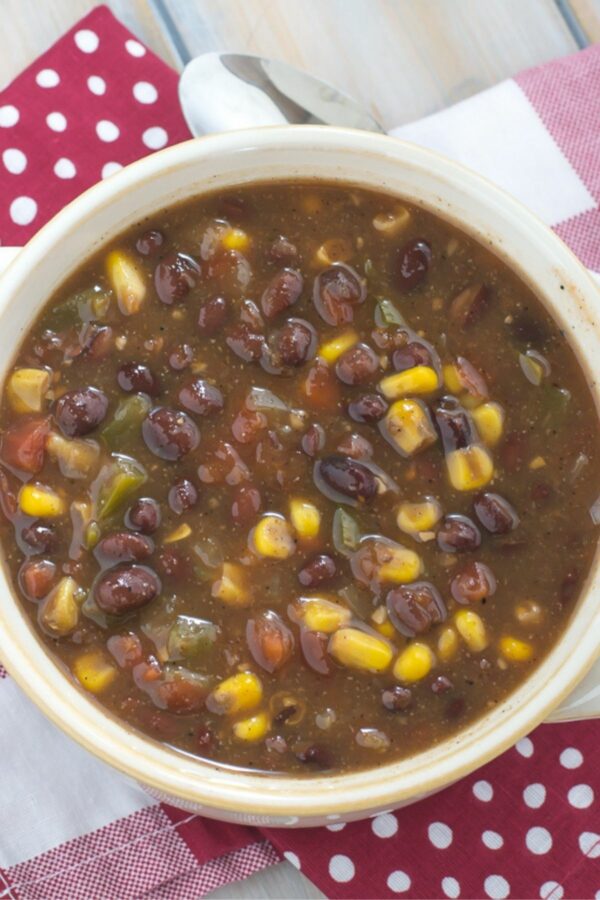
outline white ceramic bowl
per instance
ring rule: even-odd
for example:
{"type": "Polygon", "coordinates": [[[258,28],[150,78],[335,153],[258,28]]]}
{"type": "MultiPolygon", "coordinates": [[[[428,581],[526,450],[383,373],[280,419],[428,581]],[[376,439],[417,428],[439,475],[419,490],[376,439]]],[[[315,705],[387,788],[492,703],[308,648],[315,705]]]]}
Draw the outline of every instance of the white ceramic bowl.
{"type": "MultiPolygon", "coordinates": [[[[483,179],[437,155],[388,137],[353,131],[313,127],[275,128],[218,135],[178,145],[135,163],[82,195],[52,220],[18,254],[0,281],[0,379],[4,378],[17,344],[47,298],[84,259],[116,234],[163,207],[208,190],[249,182],[296,178],[337,180],[396,194],[448,218],[491,247],[527,280],[570,337],[600,409],[600,380],[592,377],[600,358],[600,333],[595,324],[596,288],[588,274],[560,240],[520,204],[483,179]]],[[[457,780],[503,751],[545,718],[577,687],[598,654],[600,629],[600,580],[598,556],[565,633],[538,669],[505,702],[459,734],[411,758],[368,771],[344,775],[301,778],[253,775],[192,759],[141,736],[111,716],[72,683],[39,642],[16,601],[6,573],[0,571],[0,657],[22,688],[58,726],[102,759],[141,782],[157,796],[184,808],[229,821],[279,826],[314,825],[333,820],[352,820],[413,801],[457,780]]],[[[600,674],[598,669],[555,716],[555,720],[600,714],[600,674]]]]}

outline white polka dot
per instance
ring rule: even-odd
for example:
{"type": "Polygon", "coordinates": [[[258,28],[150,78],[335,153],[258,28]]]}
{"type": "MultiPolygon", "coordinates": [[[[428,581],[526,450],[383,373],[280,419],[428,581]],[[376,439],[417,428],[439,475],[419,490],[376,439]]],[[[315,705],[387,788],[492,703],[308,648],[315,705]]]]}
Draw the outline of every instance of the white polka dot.
{"type": "Polygon", "coordinates": [[[429,825],[428,830],[428,836],[431,843],[438,849],[445,849],[449,847],[453,839],[453,833],[451,828],[443,822],[434,822],[429,825]]]}
{"type": "Polygon", "coordinates": [[[135,57],[140,57],[144,56],[146,52],[146,48],[142,44],[135,40],[130,39],[125,42],[125,48],[129,54],[135,57]]]}
{"type": "Polygon", "coordinates": [[[594,801],[594,791],[588,784],[579,784],[572,787],[568,793],[568,800],[570,805],[577,809],[587,809],[594,801]]]}
{"type": "Polygon", "coordinates": [[[92,53],[96,51],[99,45],[99,39],[96,33],[88,29],[81,29],[74,34],[74,39],[77,46],[83,53],[92,53]]]}
{"type": "Polygon", "coordinates": [[[491,830],[487,830],[482,833],[481,839],[484,845],[491,850],[496,850],[501,848],[504,843],[502,836],[496,832],[491,830]]]}
{"type": "Polygon", "coordinates": [[[548,881],[541,885],[539,893],[541,900],[562,900],[564,893],[564,889],[558,882],[552,881],[548,881]]]}
{"type": "Polygon", "coordinates": [[[329,825],[326,826],[327,830],[328,830],[332,832],[337,832],[341,831],[346,827],[346,823],[342,822],[338,823],[336,823],[329,825]]]}
{"type": "Polygon", "coordinates": [[[600,857],[600,834],[587,831],[580,834],[578,842],[581,852],[587,857],[594,859],[600,857]]]}
{"type": "Polygon", "coordinates": [[[338,883],[346,883],[352,880],[355,875],[355,867],[353,862],[348,856],[341,854],[337,854],[331,857],[329,864],[329,873],[331,878],[338,883]]]}
{"type": "Polygon", "coordinates": [[[545,786],[539,783],[533,783],[526,787],[523,792],[523,799],[525,803],[529,808],[536,809],[540,808],[544,804],[546,797],[546,790],[545,786]]]}
{"type": "Polygon", "coordinates": [[[13,105],[9,104],[0,107],[0,127],[12,127],[19,121],[20,115],[19,110],[13,105]]]}
{"type": "Polygon", "coordinates": [[[510,890],[510,886],[506,879],[499,875],[495,874],[486,877],[484,884],[485,893],[493,900],[504,900],[504,898],[508,897],[510,890]]]}
{"type": "Polygon", "coordinates": [[[76,168],[72,161],[63,157],[57,161],[54,167],[54,172],[56,176],[62,179],[70,179],[76,176],[76,168]]]}
{"type": "Polygon", "coordinates": [[[142,136],[143,143],[150,149],[159,149],[165,146],[168,140],[168,134],[161,126],[154,126],[145,130],[142,136]]]}
{"type": "Polygon", "coordinates": [[[460,896],[460,884],[455,878],[447,876],[442,879],[441,886],[443,893],[448,897],[454,900],[460,896]]]}
{"type": "Polygon", "coordinates": [[[532,756],[534,752],[534,747],[533,743],[530,738],[526,737],[517,742],[515,748],[520,755],[526,758],[528,758],[532,756]]]}
{"type": "Polygon", "coordinates": [[[583,761],[583,756],[579,750],[572,747],[567,747],[560,755],[560,764],[567,769],[575,769],[582,765],[583,761]]]}
{"type": "Polygon", "coordinates": [[[300,860],[296,853],[289,851],[284,851],[283,854],[284,858],[294,867],[299,870],[301,869],[301,865],[300,860]]]}
{"type": "Polygon", "coordinates": [[[484,780],[480,780],[474,784],[472,789],[475,797],[482,802],[488,802],[492,800],[494,794],[493,789],[490,783],[484,780]]]}
{"type": "Polygon", "coordinates": [[[104,142],[113,142],[118,139],[120,132],[119,128],[112,122],[108,120],[100,120],[96,125],[96,131],[98,138],[104,142]]]}
{"type": "Polygon", "coordinates": [[[96,75],[91,75],[87,80],[87,84],[89,91],[95,95],[100,96],[104,94],[106,90],[106,83],[104,79],[96,75]]]}
{"type": "Polygon", "coordinates": [[[154,85],[145,81],[140,81],[135,84],[132,90],[134,98],[140,103],[145,104],[151,104],[157,101],[158,95],[158,91],[154,85]]]}
{"type": "Polygon", "coordinates": [[[31,197],[25,196],[21,196],[12,201],[10,208],[10,216],[13,222],[18,225],[27,225],[31,223],[37,214],[37,204],[31,197]]]}
{"type": "Polygon", "coordinates": [[[529,829],[526,835],[525,841],[526,845],[530,852],[536,855],[543,855],[549,852],[553,843],[551,833],[545,828],[536,826],[529,829]]]}
{"type": "Polygon", "coordinates": [[[102,180],[121,170],[123,167],[120,163],[112,161],[105,164],[102,169],[101,174],[102,180]]]}
{"type": "Polygon", "coordinates": [[[400,870],[396,870],[391,872],[387,880],[387,887],[392,891],[396,893],[401,893],[407,891],[411,885],[411,879],[406,873],[400,870]]]}
{"type": "Polygon", "coordinates": [[[51,88],[57,86],[60,82],[60,78],[57,72],[52,69],[47,68],[40,71],[36,76],[36,82],[40,87],[47,88],[51,88]]]}
{"type": "Polygon", "coordinates": [[[398,830],[398,822],[396,818],[393,814],[388,813],[378,815],[373,819],[371,825],[373,833],[380,838],[389,838],[396,834],[398,830]]]}
{"type": "Polygon", "coordinates": [[[63,132],[67,126],[67,118],[61,113],[56,111],[49,114],[46,118],[46,123],[50,129],[56,132],[63,132]]]}
{"type": "Polygon", "coordinates": [[[3,163],[8,172],[12,174],[21,174],[25,169],[27,165],[27,157],[22,151],[16,148],[8,148],[3,151],[2,157],[3,163]]]}

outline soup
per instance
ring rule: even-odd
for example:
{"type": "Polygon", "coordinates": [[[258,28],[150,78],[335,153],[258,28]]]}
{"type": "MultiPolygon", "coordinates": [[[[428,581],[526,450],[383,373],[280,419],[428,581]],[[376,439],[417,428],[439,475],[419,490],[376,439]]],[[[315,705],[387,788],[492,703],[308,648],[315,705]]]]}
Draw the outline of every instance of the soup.
{"type": "Polygon", "coordinates": [[[598,419],[585,378],[563,333],[526,285],[497,256],[448,222],[394,197],[335,184],[278,182],[195,198],[140,223],[91,258],[55,293],[22,341],[2,394],[0,463],[1,541],[15,589],[40,638],[75,682],[126,723],[184,752],[233,766],[272,772],[346,771],[390,762],[432,746],[481,716],[518,686],[552,647],[571,614],[596,550],[600,474],[598,419]]]}

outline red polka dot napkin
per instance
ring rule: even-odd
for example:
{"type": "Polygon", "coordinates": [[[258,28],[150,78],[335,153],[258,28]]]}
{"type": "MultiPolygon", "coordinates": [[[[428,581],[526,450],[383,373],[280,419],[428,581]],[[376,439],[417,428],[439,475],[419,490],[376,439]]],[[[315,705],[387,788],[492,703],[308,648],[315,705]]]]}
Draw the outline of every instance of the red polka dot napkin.
{"type": "MultiPolygon", "coordinates": [[[[282,855],[304,872],[330,897],[481,897],[600,898],[600,722],[542,727],[499,759],[445,791],[418,804],[348,826],[333,819],[326,828],[291,831],[242,828],[213,822],[159,804],[70,741],[41,715],[0,668],[0,897],[34,900],[155,897],[189,900],[277,861],[282,855]]],[[[107,9],[99,6],[0,94],[0,244],[19,246],[66,203],[95,182],[141,156],[189,137],[177,102],[177,75],[116,21],[107,9]]],[[[559,232],[589,267],[600,269],[600,47],[523,74],[435,116],[397,130],[397,134],[447,153],[479,170],[521,198],[559,232]]]]}

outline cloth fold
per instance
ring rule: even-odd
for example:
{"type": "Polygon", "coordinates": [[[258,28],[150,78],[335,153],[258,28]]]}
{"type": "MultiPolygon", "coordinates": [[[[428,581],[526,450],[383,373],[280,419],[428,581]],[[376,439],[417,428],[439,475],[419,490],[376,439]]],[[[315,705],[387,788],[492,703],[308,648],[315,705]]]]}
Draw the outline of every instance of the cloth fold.
{"type": "MultiPolygon", "coordinates": [[[[543,897],[600,897],[600,772],[597,765],[600,722],[542,727],[494,762],[441,793],[412,806],[349,825],[334,821],[326,828],[295,831],[245,828],[210,821],[165,806],[85,752],[50,724],[0,667],[0,897],[37,900],[146,897],[188,900],[286,857],[331,897],[543,897]]],[[[59,209],[93,183],[143,155],[190,137],[177,101],[177,75],[118,22],[106,7],[97,7],[0,94],[0,244],[20,246],[59,209]]],[[[393,130],[394,134],[441,151],[486,175],[520,198],[554,228],[589,267],[600,271],[600,47],[529,71],[427,119],[393,130]]]]}

